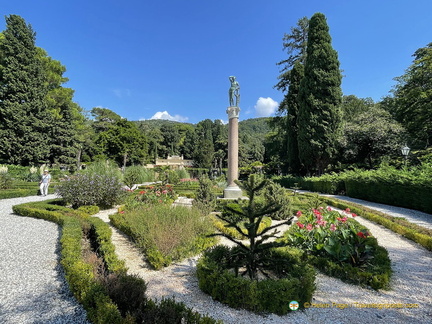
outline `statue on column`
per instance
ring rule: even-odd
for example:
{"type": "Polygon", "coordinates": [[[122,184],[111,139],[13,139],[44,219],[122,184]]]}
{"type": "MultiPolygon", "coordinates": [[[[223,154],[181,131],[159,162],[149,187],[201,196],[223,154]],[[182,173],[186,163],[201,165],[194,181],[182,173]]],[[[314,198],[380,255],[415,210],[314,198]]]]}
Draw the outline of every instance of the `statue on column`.
{"type": "Polygon", "coordinates": [[[230,76],[229,79],[231,83],[231,85],[229,91],[229,99],[230,107],[239,107],[240,101],[240,86],[238,82],[236,81],[236,77],[234,76],[230,76]]]}

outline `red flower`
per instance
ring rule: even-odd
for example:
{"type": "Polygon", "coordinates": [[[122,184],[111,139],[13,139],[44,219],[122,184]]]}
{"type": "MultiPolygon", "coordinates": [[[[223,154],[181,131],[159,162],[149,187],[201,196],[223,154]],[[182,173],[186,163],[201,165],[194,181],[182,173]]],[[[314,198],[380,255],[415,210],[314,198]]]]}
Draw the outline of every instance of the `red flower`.
{"type": "Polygon", "coordinates": [[[123,211],[118,212],[121,214],[122,214],[126,213],[123,211]]]}
{"type": "Polygon", "coordinates": [[[358,236],[365,239],[367,237],[364,233],[360,231],[360,232],[357,233],[357,237],[358,236]]]}
{"type": "Polygon", "coordinates": [[[308,224],[306,227],[307,230],[310,231],[313,229],[313,225],[312,224],[308,224]]]}
{"type": "Polygon", "coordinates": [[[343,222],[341,223],[345,223],[347,221],[347,217],[343,217],[343,218],[338,217],[337,220],[343,222]]]}
{"type": "Polygon", "coordinates": [[[143,190],[144,191],[140,191],[139,194],[143,195],[144,194],[147,192],[143,190]]]}
{"type": "Polygon", "coordinates": [[[296,216],[298,217],[302,216],[302,212],[301,211],[297,211],[296,216]]]}
{"type": "Polygon", "coordinates": [[[352,217],[356,217],[357,215],[358,214],[352,213],[352,217]]]}
{"type": "Polygon", "coordinates": [[[304,228],[304,224],[303,224],[299,222],[295,223],[297,224],[299,228],[304,228]]]}

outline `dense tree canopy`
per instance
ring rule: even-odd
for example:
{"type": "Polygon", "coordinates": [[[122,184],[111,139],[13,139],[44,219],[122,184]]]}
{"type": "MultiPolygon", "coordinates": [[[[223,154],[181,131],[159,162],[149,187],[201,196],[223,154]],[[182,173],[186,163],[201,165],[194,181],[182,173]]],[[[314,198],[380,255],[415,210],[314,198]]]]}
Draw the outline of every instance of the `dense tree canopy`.
{"type": "Polygon", "coordinates": [[[50,151],[49,142],[49,113],[47,109],[46,98],[48,91],[47,76],[35,45],[35,33],[30,25],[27,25],[24,19],[16,15],[6,16],[6,29],[3,33],[4,37],[0,43],[1,60],[0,91],[0,159],[7,162],[27,165],[47,160],[50,151]]]}
{"type": "Polygon", "coordinates": [[[422,147],[429,147],[432,143],[432,43],[429,43],[427,46],[419,49],[414,53],[414,59],[412,64],[401,77],[395,79],[398,82],[394,90],[394,97],[387,101],[387,107],[396,119],[405,126],[412,138],[413,146],[422,147]]]}

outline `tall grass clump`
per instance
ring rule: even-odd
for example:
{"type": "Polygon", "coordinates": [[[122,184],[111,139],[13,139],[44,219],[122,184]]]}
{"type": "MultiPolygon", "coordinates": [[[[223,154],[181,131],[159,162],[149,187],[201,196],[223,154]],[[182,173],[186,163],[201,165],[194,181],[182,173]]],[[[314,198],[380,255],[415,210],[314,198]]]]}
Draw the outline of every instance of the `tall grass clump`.
{"type": "Polygon", "coordinates": [[[140,208],[124,211],[110,217],[113,224],[132,237],[138,246],[146,255],[148,260],[154,268],[159,269],[170,264],[172,262],[198,253],[213,244],[215,240],[207,237],[213,230],[210,220],[202,216],[200,212],[194,208],[178,207],[174,207],[164,204],[157,205],[143,206],[140,208]]]}

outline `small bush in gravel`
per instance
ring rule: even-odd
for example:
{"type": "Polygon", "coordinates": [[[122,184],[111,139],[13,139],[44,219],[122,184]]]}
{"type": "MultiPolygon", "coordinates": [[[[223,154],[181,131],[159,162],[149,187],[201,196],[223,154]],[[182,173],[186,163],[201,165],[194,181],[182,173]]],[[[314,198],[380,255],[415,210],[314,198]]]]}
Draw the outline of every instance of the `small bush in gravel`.
{"type": "Polygon", "coordinates": [[[56,193],[75,208],[86,205],[94,205],[105,208],[110,207],[119,202],[123,194],[121,181],[117,177],[105,174],[101,175],[92,173],[82,173],[69,178],[60,182],[60,183],[56,188],[56,193]]]}
{"type": "Polygon", "coordinates": [[[228,247],[219,245],[211,249],[207,250],[197,264],[197,274],[200,289],[209,294],[215,299],[234,308],[242,308],[257,312],[270,312],[282,315],[288,313],[290,301],[295,300],[299,302],[301,309],[306,302],[310,302],[315,288],[315,270],[303,260],[303,252],[299,249],[285,247],[264,251],[260,258],[272,261],[265,265],[266,270],[273,273],[273,277],[253,280],[236,275],[236,271],[231,271],[238,266],[238,255],[240,251],[238,247],[228,247]]]}
{"type": "Polygon", "coordinates": [[[200,210],[201,210],[204,215],[208,215],[211,212],[215,210],[216,204],[216,197],[213,191],[213,185],[212,181],[205,176],[202,176],[199,180],[199,187],[196,193],[195,199],[192,204],[200,210]]]}

